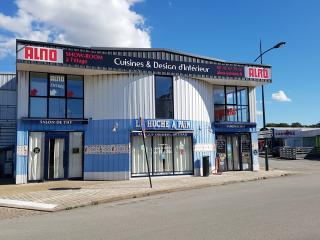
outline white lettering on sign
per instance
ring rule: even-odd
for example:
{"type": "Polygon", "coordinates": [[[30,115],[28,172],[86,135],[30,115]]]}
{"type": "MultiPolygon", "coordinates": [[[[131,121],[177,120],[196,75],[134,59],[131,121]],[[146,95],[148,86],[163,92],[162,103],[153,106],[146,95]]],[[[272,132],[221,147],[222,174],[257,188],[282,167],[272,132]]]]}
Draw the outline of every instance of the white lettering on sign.
{"type": "Polygon", "coordinates": [[[142,62],[133,61],[132,59],[125,59],[121,60],[120,58],[115,58],[114,61],[115,64],[119,66],[119,65],[121,66],[136,67],[144,67],[144,63],[142,62]]]}
{"type": "Polygon", "coordinates": [[[245,67],[245,76],[246,78],[263,79],[271,79],[271,69],[269,68],[251,67],[247,67],[249,66],[245,67]]]}
{"type": "Polygon", "coordinates": [[[87,154],[124,154],[129,153],[130,149],[130,148],[129,144],[116,144],[112,145],[86,145],[84,148],[84,153],[87,154]]]}
{"type": "MultiPolygon", "coordinates": [[[[184,129],[191,129],[191,121],[185,120],[174,120],[156,119],[147,119],[149,120],[145,120],[145,125],[144,125],[146,129],[171,129],[175,130],[184,129]]],[[[136,119],[135,122],[135,127],[137,128],[141,128],[140,121],[136,119]]]]}
{"type": "Polygon", "coordinates": [[[169,128],[169,121],[167,120],[148,120],[147,123],[147,128],[169,128]]]}
{"type": "Polygon", "coordinates": [[[40,124],[51,125],[68,125],[72,124],[72,120],[40,120],[40,124]]]}
{"type": "Polygon", "coordinates": [[[40,47],[28,45],[20,45],[19,43],[18,48],[18,52],[17,59],[24,60],[34,61],[47,62],[59,63],[63,63],[63,49],[54,48],[40,47]]]}

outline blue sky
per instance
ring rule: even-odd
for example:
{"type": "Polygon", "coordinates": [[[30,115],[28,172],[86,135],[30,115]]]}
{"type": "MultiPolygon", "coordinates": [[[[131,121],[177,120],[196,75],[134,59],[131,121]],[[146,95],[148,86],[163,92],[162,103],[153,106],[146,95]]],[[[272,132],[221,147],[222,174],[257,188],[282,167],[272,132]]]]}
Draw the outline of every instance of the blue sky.
{"type": "MultiPolygon", "coordinates": [[[[266,111],[266,122],[300,122],[304,124],[310,124],[320,122],[320,112],[316,104],[320,102],[320,86],[317,74],[319,68],[320,40],[320,1],[314,0],[290,0],[270,0],[266,1],[250,0],[219,0],[199,0],[195,1],[177,0],[147,0],[140,2],[121,0],[127,4],[118,5],[111,11],[105,11],[105,19],[98,20],[94,23],[105,22],[95,32],[104,32],[101,37],[85,38],[75,30],[77,22],[84,24],[88,20],[83,18],[64,29],[62,25],[55,21],[42,18],[31,11],[37,7],[42,12],[47,10],[45,3],[53,0],[31,0],[27,3],[23,0],[17,2],[6,0],[0,0],[0,45],[11,47],[7,40],[15,36],[22,37],[29,36],[34,39],[40,36],[46,35],[48,40],[78,44],[90,45],[118,46],[149,46],[174,49],[236,62],[252,62],[259,53],[259,41],[261,37],[263,49],[269,48],[281,41],[286,41],[287,45],[282,48],[271,51],[264,56],[264,63],[272,65],[273,69],[273,82],[265,87],[266,111]],[[17,24],[25,19],[31,22],[29,27],[32,34],[22,31],[17,24]],[[282,91],[288,97],[282,102],[272,99],[272,94],[278,93],[282,91]],[[17,14],[18,9],[23,10],[33,17],[33,21],[17,14]],[[125,15],[126,25],[120,25],[121,20],[125,15]],[[8,30],[7,24],[11,24],[15,31],[8,30]],[[3,16],[12,17],[9,20],[3,16]],[[6,26],[4,21],[8,21],[6,26]]],[[[15,71],[14,56],[9,51],[5,54],[2,47],[2,57],[0,61],[0,71],[15,71]]],[[[87,11],[96,11],[90,6],[86,6],[87,11]]],[[[261,98],[260,93],[262,89],[258,88],[258,102],[261,98]]],[[[76,11],[81,11],[81,4],[78,4],[76,11]]],[[[258,110],[261,111],[261,107],[258,103],[258,110]]],[[[99,11],[93,14],[99,15],[99,11]]],[[[110,5],[108,9],[114,7],[110,5]]]]}

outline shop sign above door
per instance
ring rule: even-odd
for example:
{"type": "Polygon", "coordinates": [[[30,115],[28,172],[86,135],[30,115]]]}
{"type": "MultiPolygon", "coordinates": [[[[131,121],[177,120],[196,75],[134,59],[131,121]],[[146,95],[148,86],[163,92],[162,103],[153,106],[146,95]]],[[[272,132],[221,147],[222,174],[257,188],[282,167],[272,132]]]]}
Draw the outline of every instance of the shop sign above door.
{"type": "MultiPolygon", "coordinates": [[[[163,119],[145,119],[144,122],[146,131],[147,130],[191,130],[191,121],[187,120],[181,120],[163,119]]],[[[141,130],[141,126],[140,121],[139,119],[135,119],[133,123],[134,128],[138,130],[141,130]]]]}

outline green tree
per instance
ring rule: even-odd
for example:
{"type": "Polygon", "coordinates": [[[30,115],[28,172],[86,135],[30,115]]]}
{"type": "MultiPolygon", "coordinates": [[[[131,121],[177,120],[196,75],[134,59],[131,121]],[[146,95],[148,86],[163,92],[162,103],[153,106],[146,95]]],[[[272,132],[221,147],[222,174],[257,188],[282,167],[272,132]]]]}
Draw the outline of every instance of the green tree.
{"type": "Polygon", "coordinates": [[[302,124],[298,122],[295,122],[291,124],[291,127],[303,127],[303,125],[302,124]]]}

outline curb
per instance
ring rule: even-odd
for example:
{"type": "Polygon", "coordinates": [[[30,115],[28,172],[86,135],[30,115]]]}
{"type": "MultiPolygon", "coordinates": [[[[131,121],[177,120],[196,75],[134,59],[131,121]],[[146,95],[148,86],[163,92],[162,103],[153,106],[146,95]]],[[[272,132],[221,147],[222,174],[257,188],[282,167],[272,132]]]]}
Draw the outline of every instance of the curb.
{"type": "Polygon", "coordinates": [[[223,182],[208,183],[195,185],[191,186],[186,186],[166,189],[156,190],[147,190],[147,192],[130,194],[125,194],[125,195],[108,198],[99,200],[93,200],[86,203],[81,204],[73,206],[58,208],[56,208],[49,212],[55,212],[67,210],[71,210],[77,208],[89,206],[92,206],[101,204],[114,202],[131,199],[148,197],[163,194],[169,193],[186,191],[190,190],[201,189],[216,186],[220,186],[232,184],[236,183],[240,183],[253,181],[264,180],[272,178],[282,177],[294,175],[297,174],[294,172],[284,172],[278,175],[264,176],[258,176],[253,178],[238,180],[234,180],[223,182]]]}

